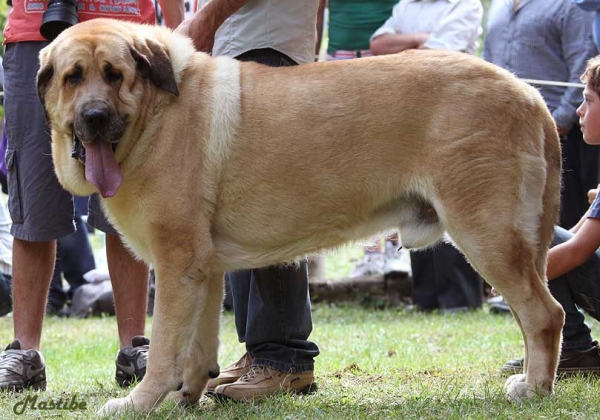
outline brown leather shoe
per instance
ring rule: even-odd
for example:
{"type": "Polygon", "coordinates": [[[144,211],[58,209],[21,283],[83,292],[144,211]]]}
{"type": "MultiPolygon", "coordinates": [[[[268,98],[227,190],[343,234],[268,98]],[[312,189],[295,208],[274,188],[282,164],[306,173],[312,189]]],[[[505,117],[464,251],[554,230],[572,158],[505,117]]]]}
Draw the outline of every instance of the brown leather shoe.
{"type": "Polygon", "coordinates": [[[211,379],[209,380],[207,385],[206,394],[212,394],[217,386],[235,382],[246,373],[249,372],[252,364],[252,358],[249,353],[246,352],[239,360],[229,365],[222,370],[217,378],[211,379]]]}
{"type": "MultiPolygon", "coordinates": [[[[569,350],[563,350],[561,354],[557,370],[557,376],[562,377],[577,375],[596,375],[600,376],[600,349],[598,341],[594,340],[590,349],[584,351],[575,349],[569,350]]],[[[502,368],[502,373],[511,374],[522,373],[523,367],[523,359],[508,361],[502,368]]]]}
{"type": "Polygon", "coordinates": [[[292,373],[283,372],[273,369],[261,366],[252,366],[249,372],[244,375],[234,382],[216,387],[214,391],[214,397],[221,400],[249,401],[257,398],[270,396],[287,392],[298,394],[308,394],[316,391],[317,387],[314,381],[314,376],[313,372],[292,373]]]}

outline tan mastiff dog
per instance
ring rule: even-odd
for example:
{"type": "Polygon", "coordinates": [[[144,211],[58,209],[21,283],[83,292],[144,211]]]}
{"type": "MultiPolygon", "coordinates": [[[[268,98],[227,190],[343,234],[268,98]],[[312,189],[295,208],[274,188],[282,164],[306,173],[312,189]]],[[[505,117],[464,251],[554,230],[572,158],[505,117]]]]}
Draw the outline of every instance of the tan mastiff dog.
{"type": "Polygon", "coordinates": [[[60,183],[75,194],[102,193],[105,210],[137,257],[154,265],[158,282],[147,375],[128,397],[109,401],[101,413],[111,413],[128,407],[148,411],[166,396],[193,403],[199,399],[209,378],[217,376],[218,327],[225,271],[271,265],[391,230],[398,230],[406,248],[423,248],[439,240],[445,231],[479,273],[507,299],[522,330],[526,348],[526,373],[509,378],[506,388],[511,399],[552,392],[560,346],[564,312],[546,288],[546,257],[559,207],[560,151],[555,124],[538,92],[501,69],[465,54],[436,51],[412,51],[392,56],[274,68],[196,53],[190,41],[163,28],[97,19],[70,27],[42,52],[37,86],[52,128],[53,158],[60,183]]]}

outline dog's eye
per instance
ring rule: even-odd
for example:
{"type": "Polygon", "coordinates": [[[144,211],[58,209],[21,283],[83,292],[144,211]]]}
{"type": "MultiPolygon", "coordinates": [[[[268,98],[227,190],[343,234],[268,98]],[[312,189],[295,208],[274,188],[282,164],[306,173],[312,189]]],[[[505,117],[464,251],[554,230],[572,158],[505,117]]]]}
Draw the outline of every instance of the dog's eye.
{"type": "Polygon", "coordinates": [[[120,82],[123,78],[123,74],[111,66],[107,65],[104,70],[105,74],[106,80],[111,83],[116,83],[120,82]]]}
{"type": "Polygon", "coordinates": [[[80,83],[83,77],[83,71],[80,66],[76,66],[72,72],[68,74],[65,78],[66,82],[72,85],[76,85],[76,84],[80,83]]]}

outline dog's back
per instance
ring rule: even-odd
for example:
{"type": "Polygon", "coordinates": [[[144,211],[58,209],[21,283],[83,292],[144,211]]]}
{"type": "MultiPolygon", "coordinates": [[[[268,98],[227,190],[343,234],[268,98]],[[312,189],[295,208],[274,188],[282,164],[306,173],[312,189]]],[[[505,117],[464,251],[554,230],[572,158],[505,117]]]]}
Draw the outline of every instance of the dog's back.
{"type": "MultiPolygon", "coordinates": [[[[545,137],[545,130],[551,133],[553,122],[539,93],[501,69],[464,54],[430,51],[401,54],[397,56],[311,65],[304,68],[273,69],[256,65],[242,65],[241,70],[241,102],[245,104],[241,121],[225,163],[215,232],[239,244],[251,244],[250,252],[270,254],[272,259],[282,259],[282,253],[301,255],[313,251],[320,240],[327,247],[392,228],[400,228],[404,245],[413,249],[428,245],[441,237],[447,211],[440,199],[447,195],[456,214],[466,214],[498,194],[512,194],[509,202],[520,215],[521,229],[536,231],[542,211],[541,199],[547,173],[561,172],[555,153],[546,164],[544,150],[546,140],[551,151],[558,151],[558,136],[545,137]],[[525,196],[518,200],[517,192],[525,196]]],[[[232,264],[241,249],[236,246],[236,250],[223,258],[232,264]]],[[[502,213],[507,204],[497,209],[498,217],[513,217],[502,213]]],[[[548,207],[546,214],[556,214],[556,205],[548,207]]]]}

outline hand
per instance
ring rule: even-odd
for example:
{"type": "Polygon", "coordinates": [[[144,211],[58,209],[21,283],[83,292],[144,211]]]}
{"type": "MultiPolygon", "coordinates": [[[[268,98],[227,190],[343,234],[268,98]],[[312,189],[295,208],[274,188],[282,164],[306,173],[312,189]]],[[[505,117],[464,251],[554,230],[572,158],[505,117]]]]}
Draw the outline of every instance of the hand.
{"type": "Polygon", "coordinates": [[[593,202],[596,198],[600,189],[600,184],[594,189],[590,189],[587,194],[589,204],[592,204],[593,202]]]}
{"type": "Polygon", "coordinates": [[[198,12],[191,17],[186,19],[176,28],[175,32],[187,36],[192,39],[194,45],[197,50],[202,52],[211,53],[214,45],[216,31],[211,29],[209,25],[203,25],[201,17],[198,12]]]}
{"type": "Polygon", "coordinates": [[[417,48],[421,49],[425,49],[424,45],[428,40],[430,36],[430,33],[416,33],[415,35],[414,33],[415,40],[417,44],[417,48]]]}

